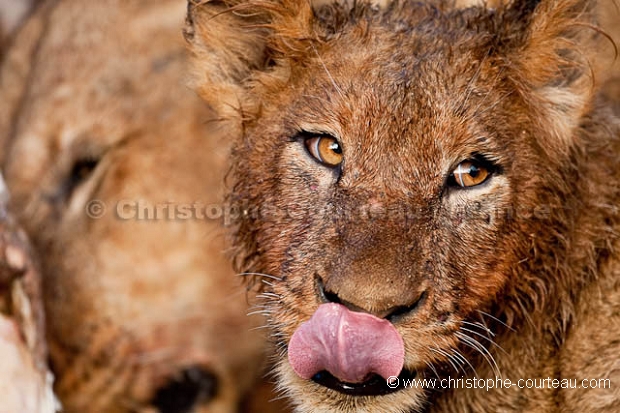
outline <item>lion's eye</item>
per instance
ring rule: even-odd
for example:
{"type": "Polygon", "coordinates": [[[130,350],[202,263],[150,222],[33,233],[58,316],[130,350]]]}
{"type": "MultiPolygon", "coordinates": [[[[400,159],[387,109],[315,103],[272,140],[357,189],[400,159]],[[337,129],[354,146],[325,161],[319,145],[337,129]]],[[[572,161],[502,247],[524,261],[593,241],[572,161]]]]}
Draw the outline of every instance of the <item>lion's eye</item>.
{"type": "Polygon", "coordinates": [[[96,167],[99,160],[87,158],[89,159],[82,159],[75,162],[72,168],[69,179],[70,181],[70,186],[74,187],[78,185],[89,177],[96,167]]]}
{"type": "Polygon", "coordinates": [[[305,145],[309,153],[316,159],[323,164],[331,167],[335,167],[341,164],[343,159],[343,152],[341,147],[337,140],[330,136],[318,136],[305,139],[305,145]]]}
{"type": "Polygon", "coordinates": [[[70,197],[77,187],[79,186],[89,178],[94,171],[98,164],[99,160],[94,158],[85,158],[83,159],[78,159],[73,165],[68,177],[63,186],[62,190],[66,197],[70,197]]]}
{"type": "Polygon", "coordinates": [[[83,181],[93,172],[97,165],[98,161],[94,159],[84,159],[78,161],[73,165],[70,178],[73,182],[78,183],[83,181]]]}
{"type": "Polygon", "coordinates": [[[452,173],[451,177],[454,184],[455,184],[462,188],[470,188],[482,184],[490,177],[491,173],[489,168],[481,163],[474,160],[469,160],[460,163],[452,173]]]}

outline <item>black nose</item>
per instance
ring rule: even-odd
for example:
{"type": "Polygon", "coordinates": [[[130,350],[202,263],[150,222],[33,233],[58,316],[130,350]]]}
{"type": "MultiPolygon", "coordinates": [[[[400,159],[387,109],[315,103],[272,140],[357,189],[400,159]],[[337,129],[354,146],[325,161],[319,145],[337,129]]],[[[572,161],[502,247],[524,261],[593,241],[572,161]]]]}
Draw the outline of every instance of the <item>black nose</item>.
{"type": "Polygon", "coordinates": [[[160,413],[191,413],[195,406],[211,399],[217,394],[217,379],[214,374],[200,367],[192,366],[183,370],[157,391],[152,401],[152,405],[158,409],[160,413]]]}
{"type": "Polygon", "coordinates": [[[374,315],[380,318],[384,318],[393,323],[400,321],[404,317],[415,312],[417,310],[426,302],[427,292],[423,291],[415,295],[411,295],[412,299],[404,305],[398,305],[376,311],[371,311],[367,308],[361,305],[357,305],[349,301],[343,299],[336,293],[328,290],[321,279],[317,276],[316,281],[316,288],[320,299],[325,303],[334,303],[343,305],[353,311],[366,312],[374,315]]]}

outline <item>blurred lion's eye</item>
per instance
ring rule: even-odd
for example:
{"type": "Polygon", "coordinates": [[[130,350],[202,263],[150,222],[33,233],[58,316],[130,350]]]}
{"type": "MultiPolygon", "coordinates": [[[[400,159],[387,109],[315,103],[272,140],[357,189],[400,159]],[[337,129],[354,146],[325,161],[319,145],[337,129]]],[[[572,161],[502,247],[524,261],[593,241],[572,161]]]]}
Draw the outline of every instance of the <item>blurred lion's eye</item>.
{"type": "Polygon", "coordinates": [[[305,139],[305,145],[308,151],[316,160],[325,165],[331,167],[335,167],[341,164],[343,159],[343,152],[341,147],[337,140],[330,136],[318,136],[305,139]]]}
{"type": "Polygon", "coordinates": [[[70,171],[61,189],[62,192],[67,198],[71,196],[74,191],[83,183],[88,180],[98,165],[99,160],[94,158],[77,159],[72,166],[70,171]]]}
{"type": "Polygon", "coordinates": [[[94,159],[84,159],[78,161],[73,165],[70,178],[73,182],[78,183],[83,181],[93,172],[97,165],[98,161],[94,159]]]}
{"type": "Polygon", "coordinates": [[[78,185],[82,182],[86,180],[92,173],[98,164],[98,160],[89,158],[87,159],[83,159],[76,161],[72,167],[69,178],[70,182],[70,186],[74,187],[78,185]]]}
{"type": "Polygon", "coordinates": [[[461,162],[452,173],[451,177],[452,183],[462,188],[470,188],[482,184],[491,176],[491,172],[488,167],[474,160],[466,160],[468,161],[461,162]]]}

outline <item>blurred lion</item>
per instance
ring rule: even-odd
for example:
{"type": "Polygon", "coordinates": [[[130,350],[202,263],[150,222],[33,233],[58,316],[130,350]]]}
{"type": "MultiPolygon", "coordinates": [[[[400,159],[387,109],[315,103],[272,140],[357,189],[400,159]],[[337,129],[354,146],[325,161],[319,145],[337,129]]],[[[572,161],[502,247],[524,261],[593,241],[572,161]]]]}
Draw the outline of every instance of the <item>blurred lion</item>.
{"type": "Polygon", "coordinates": [[[208,412],[225,413],[237,411],[260,374],[263,363],[264,339],[254,327],[260,324],[258,316],[247,317],[246,292],[226,257],[227,244],[221,230],[225,212],[221,205],[221,190],[229,142],[219,133],[211,110],[184,86],[185,53],[181,33],[185,4],[183,0],[147,1],[106,0],[95,2],[65,0],[43,2],[17,35],[3,65],[0,86],[3,171],[12,197],[10,205],[31,237],[42,262],[44,297],[51,365],[56,377],[55,389],[66,412],[159,412],[163,413],[208,412]]]}

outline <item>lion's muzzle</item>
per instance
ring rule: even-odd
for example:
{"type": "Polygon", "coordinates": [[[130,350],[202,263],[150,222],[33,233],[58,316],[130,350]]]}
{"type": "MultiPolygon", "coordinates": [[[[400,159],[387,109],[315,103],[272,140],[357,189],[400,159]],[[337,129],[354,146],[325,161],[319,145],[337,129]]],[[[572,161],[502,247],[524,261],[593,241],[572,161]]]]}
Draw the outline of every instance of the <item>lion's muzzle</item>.
{"type": "Polygon", "coordinates": [[[319,372],[326,371],[341,381],[349,383],[362,383],[374,374],[386,379],[391,376],[398,376],[403,368],[404,360],[404,345],[402,337],[390,322],[365,313],[354,312],[339,304],[329,303],[320,306],[309,321],[302,324],[292,337],[289,346],[289,361],[296,374],[305,379],[310,379],[319,372]]]}

